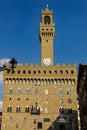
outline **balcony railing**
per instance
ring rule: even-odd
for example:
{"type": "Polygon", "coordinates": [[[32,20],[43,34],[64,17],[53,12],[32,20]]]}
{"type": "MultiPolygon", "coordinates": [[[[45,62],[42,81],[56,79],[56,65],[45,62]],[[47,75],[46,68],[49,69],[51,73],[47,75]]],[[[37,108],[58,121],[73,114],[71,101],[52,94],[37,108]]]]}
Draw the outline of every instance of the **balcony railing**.
{"type": "Polygon", "coordinates": [[[40,111],[35,108],[31,109],[31,114],[38,114],[39,116],[40,112],[40,111]]]}

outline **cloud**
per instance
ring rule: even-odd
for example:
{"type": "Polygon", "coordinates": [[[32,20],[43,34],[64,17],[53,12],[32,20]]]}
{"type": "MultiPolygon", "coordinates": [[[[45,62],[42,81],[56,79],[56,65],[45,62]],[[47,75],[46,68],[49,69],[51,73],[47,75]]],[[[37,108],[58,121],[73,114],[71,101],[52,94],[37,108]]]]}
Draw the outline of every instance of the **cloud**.
{"type": "MultiPolygon", "coordinates": [[[[3,66],[3,64],[7,63],[11,60],[8,58],[3,58],[5,59],[0,59],[0,66],[3,66]]],[[[4,85],[3,84],[3,72],[0,72],[0,86],[4,85]]]]}

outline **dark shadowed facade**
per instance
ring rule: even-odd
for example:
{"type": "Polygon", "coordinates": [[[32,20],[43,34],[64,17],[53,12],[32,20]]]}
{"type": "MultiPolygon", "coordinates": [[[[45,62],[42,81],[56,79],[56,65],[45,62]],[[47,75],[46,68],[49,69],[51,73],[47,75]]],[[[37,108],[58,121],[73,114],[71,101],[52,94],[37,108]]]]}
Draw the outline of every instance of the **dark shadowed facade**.
{"type": "Polygon", "coordinates": [[[78,80],[77,89],[79,104],[80,116],[81,126],[81,130],[87,130],[87,65],[85,64],[81,64],[79,65],[78,80]]]}

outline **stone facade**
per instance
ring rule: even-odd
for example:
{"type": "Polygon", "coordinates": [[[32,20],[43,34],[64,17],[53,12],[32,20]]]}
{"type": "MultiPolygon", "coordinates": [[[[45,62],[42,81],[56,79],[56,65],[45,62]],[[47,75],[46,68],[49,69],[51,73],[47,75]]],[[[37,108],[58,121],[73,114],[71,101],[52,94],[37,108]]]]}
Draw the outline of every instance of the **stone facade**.
{"type": "MultiPolygon", "coordinates": [[[[60,65],[58,64],[54,66],[54,65],[53,44],[55,31],[55,25],[53,22],[53,18],[52,11],[49,11],[48,7],[48,5],[44,11],[42,11],[42,17],[40,25],[40,31],[41,51],[41,65],[32,65],[34,64],[28,65],[29,64],[21,65],[23,64],[17,65],[17,67],[12,71],[4,71],[4,82],[5,86],[4,95],[3,107],[2,124],[2,130],[32,130],[39,130],[43,129],[44,130],[48,130],[52,129],[52,124],[60,114],[60,109],[66,109],[72,113],[72,109],[73,110],[77,111],[77,105],[76,92],[77,80],[76,65],[69,65],[71,64],[66,65],[64,64],[60,65]]],[[[75,119],[74,121],[71,123],[75,123],[75,119]]],[[[56,129],[55,127],[54,130],[56,129]]]]}

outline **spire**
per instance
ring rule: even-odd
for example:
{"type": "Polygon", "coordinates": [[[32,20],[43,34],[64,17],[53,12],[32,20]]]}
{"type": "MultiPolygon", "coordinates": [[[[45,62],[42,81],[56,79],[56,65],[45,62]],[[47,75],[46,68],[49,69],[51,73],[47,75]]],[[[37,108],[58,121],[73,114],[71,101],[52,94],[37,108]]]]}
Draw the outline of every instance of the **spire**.
{"type": "Polygon", "coordinates": [[[46,11],[49,11],[48,7],[48,3],[46,6],[46,11]]]}

